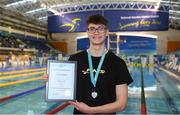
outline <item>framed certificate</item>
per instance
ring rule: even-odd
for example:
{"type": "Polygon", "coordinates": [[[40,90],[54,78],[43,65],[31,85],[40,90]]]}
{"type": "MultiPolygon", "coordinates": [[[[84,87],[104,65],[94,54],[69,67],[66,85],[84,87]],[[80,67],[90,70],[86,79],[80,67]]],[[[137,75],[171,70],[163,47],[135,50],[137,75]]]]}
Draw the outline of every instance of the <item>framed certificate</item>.
{"type": "Polygon", "coordinates": [[[49,77],[48,76],[48,81],[46,85],[46,97],[47,101],[62,101],[75,100],[76,98],[76,79],[77,67],[77,63],[74,61],[64,61],[52,60],[48,60],[47,73],[49,77]]]}

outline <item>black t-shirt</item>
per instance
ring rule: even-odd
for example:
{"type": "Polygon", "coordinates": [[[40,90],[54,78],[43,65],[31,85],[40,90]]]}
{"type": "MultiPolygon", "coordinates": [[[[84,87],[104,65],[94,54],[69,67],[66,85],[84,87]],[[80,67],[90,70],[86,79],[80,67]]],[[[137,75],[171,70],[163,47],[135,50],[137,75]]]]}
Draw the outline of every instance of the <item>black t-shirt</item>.
{"type": "MultiPolygon", "coordinates": [[[[124,61],[118,57],[113,53],[110,51],[108,51],[106,55],[100,71],[96,85],[95,89],[93,85],[91,82],[90,78],[90,74],[88,60],[88,56],[86,51],[83,51],[76,54],[70,56],[69,60],[73,61],[77,61],[77,85],[76,98],[78,102],[83,102],[89,106],[93,107],[94,106],[98,106],[114,102],[116,99],[116,85],[123,84],[129,84],[133,81],[130,75],[126,65],[124,61]],[[97,92],[98,96],[94,99],[91,95],[91,94],[94,90],[97,92]]],[[[92,55],[93,70],[95,75],[95,72],[99,63],[101,57],[93,57],[92,55]]],[[[82,113],[75,109],[74,112],[79,114],[82,113]]]]}

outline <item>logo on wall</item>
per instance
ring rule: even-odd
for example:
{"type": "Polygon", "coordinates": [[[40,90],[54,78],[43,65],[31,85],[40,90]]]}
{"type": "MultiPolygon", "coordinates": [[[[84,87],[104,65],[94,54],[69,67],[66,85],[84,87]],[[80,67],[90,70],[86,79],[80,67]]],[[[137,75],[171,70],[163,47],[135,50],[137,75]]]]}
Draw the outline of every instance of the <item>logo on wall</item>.
{"type": "Polygon", "coordinates": [[[61,28],[69,28],[68,32],[72,32],[75,31],[76,27],[80,25],[80,24],[77,22],[82,20],[79,18],[75,18],[70,22],[66,23],[59,26],[61,28]]]}
{"type": "Polygon", "coordinates": [[[124,24],[120,23],[119,24],[119,28],[120,30],[127,29],[130,27],[133,27],[137,29],[138,28],[145,27],[149,27],[155,25],[156,26],[160,26],[161,25],[161,21],[155,20],[146,20],[143,19],[139,20],[132,22],[124,24]]]}

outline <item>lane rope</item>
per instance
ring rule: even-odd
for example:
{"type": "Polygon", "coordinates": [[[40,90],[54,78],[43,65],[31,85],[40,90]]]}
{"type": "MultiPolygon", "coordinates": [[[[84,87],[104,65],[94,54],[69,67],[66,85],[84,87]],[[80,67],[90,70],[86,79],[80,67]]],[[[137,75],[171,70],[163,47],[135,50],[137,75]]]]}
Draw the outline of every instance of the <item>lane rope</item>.
{"type": "Polygon", "coordinates": [[[0,80],[3,80],[13,78],[22,77],[35,75],[40,74],[42,74],[46,72],[44,71],[40,72],[35,72],[22,74],[15,75],[9,76],[4,76],[0,77],[0,80]]]}
{"type": "MultiPolygon", "coordinates": [[[[35,68],[31,69],[19,70],[7,72],[0,72],[0,75],[5,75],[11,74],[15,74],[27,72],[37,71],[42,70],[46,70],[46,68],[40,68],[36,69],[38,68],[35,68]]],[[[0,76],[0,77],[1,77],[2,76],[0,76]]]]}
{"type": "Polygon", "coordinates": [[[146,115],[147,114],[146,103],[145,95],[144,88],[144,77],[143,68],[142,65],[140,70],[141,72],[141,115],[146,115]]]}
{"type": "Polygon", "coordinates": [[[32,81],[40,80],[44,78],[41,76],[40,77],[34,78],[25,79],[11,82],[6,83],[2,83],[1,82],[0,87],[3,87],[12,85],[24,83],[32,81]]]}
{"type": "Polygon", "coordinates": [[[56,108],[46,113],[47,115],[51,115],[56,113],[62,110],[71,104],[68,103],[66,102],[56,108]]]}
{"type": "Polygon", "coordinates": [[[37,88],[32,89],[19,93],[12,95],[1,98],[0,99],[0,103],[1,103],[7,100],[18,97],[24,95],[37,91],[42,89],[45,88],[45,85],[37,88]]]}
{"type": "Polygon", "coordinates": [[[58,102],[54,104],[47,109],[42,113],[40,114],[44,114],[49,112],[56,108],[61,104],[62,104],[62,101],[58,102]]]}

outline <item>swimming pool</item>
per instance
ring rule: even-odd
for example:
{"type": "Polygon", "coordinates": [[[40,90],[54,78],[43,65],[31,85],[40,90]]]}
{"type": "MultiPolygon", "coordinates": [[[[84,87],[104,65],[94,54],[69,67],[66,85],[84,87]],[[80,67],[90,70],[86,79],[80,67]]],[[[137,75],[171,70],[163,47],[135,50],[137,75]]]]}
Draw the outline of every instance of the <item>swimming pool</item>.
{"type": "MultiPolygon", "coordinates": [[[[180,91],[179,87],[180,83],[164,72],[156,68],[150,67],[152,68],[144,67],[143,70],[144,79],[145,95],[147,111],[148,114],[178,114],[180,110],[180,99],[177,97],[180,97],[180,91]]],[[[24,92],[24,91],[28,91],[32,89],[39,89],[25,95],[18,96],[14,98],[0,102],[0,114],[37,114],[46,113],[61,104],[63,103],[61,102],[46,102],[45,99],[45,87],[44,89],[45,82],[41,79],[37,79],[39,80],[35,80],[23,83],[16,84],[0,87],[0,96],[1,100],[4,97],[24,92]]],[[[129,69],[134,80],[134,81],[129,87],[128,103],[126,109],[122,112],[118,114],[140,114],[141,112],[140,107],[141,109],[141,72],[139,67],[129,67],[129,69]]],[[[4,76],[22,75],[27,74],[27,75],[19,77],[15,77],[10,79],[5,79],[0,80],[0,84],[5,83],[11,82],[23,79],[31,79],[36,78],[40,76],[42,76],[45,71],[44,67],[37,66],[35,67],[15,70],[16,72],[15,74],[11,73],[11,74],[2,75],[1,73],[0,78],[1,79],[3,75],[4,76]],[[31,72],[26,71],[22,71],[22,72],[19,70],[28,70],[32,69],[34,68],[34,70],[29,71],[31,72]],[[36,72],[41,72],[43,73],[37,73],[36,75],[36,72]],[[35,70],[37,69],[43,69],[41,70],[35,70]],[[20,71],[19,73],[16,71],[20,71]]],[[[68,106],[68,107],[57,113],[66,113],[70,114],[74,111],[72,106],[68,106]]],[[[7,71],[11,71],[13,70],[9,70],[7,71]]]]}

